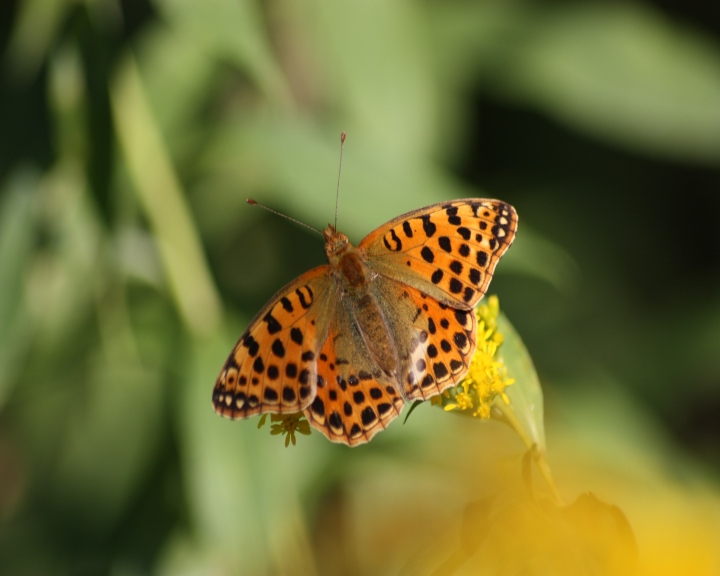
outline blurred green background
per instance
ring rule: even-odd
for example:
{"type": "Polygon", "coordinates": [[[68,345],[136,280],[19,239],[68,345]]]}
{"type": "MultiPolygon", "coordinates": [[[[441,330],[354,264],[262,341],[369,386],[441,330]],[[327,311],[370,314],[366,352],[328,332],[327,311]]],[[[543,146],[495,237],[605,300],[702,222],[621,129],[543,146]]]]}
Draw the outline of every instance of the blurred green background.
{"type": "MultiPolygon", "coordinates": [[[[712,3],[671,0],[637,2],[373,0],[9,0],[0,11],[0,574],[384,574],[433,572],[417,558],[437,529],[451,540],[470,494],[495,488],[491,473],[467,475],[464,437],[472,445],[472,466],[521,454],[523,446],[493,423],[482,425],[422,405],[403,427],[399,420],[367,446],[351,450],[313,434],[289,449],[251,421],[230,423],[214,415],[209,398],[218,370],[251,317],[281,285],[324,260],[321,240],[306,230],[243,203],[253,197],[319,229],[333,219],[340,131],[348,131],[337,222],[355,243],[380,224],[404,212],[438,201],[469,196],[498,197],[517,206],[520,230],[491,287],[531,352],[544,385],[550,463],[578,453],[607,466],[641,491],[644,472],[681,490],[701,486],[711,497],[717,528],[720,428],[720,21],[712,3]]],[[[557,482],[568,498],[590,489],[623,508],[634,527],[633,490],[614,492],[558,468],[557,482]]]]}

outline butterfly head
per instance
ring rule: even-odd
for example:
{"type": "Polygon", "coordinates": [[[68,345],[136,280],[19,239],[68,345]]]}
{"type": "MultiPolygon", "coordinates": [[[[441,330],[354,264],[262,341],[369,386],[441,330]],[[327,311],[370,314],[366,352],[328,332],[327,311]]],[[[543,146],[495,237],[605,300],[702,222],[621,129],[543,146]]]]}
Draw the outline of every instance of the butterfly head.
{"type": "Polygon", "coordinates": [[[338,256],[349,245],[349,241],[346,235],[337,232],[333,226],[329,224],[327,229],[323,229],[323,235],[325,239],[325,250],[327,257],[331,260],[334,256],[338,256]]]}

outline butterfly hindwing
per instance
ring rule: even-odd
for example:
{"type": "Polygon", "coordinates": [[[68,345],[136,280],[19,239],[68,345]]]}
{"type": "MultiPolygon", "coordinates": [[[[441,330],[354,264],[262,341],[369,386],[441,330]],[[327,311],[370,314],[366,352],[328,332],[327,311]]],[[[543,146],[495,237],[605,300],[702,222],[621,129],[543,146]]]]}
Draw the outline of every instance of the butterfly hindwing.
{"type": "Polygon", "coordinates": [[[227,359],[216,382],[212,399],[216,412],[223,416],[236,419],[266,412],[281,413],[297,412],[308,406],[314,398],[317,378],[315,355],[327,329],[326,293],[331,283],[328,274],[328,266],[321,266],[304,274],[279,291],[254,319],[227,359]]]}
{"type": "Polygon", "coordinates": [[[453,386],[465,375],[476,347],[476,319],[472,310],[465,310],[448,305],[407,284],[404,284],[379,276],[374,283],[380,299],[394,302],[394,321],[388,325],[393,341],[397,343],[400,365],[398,380],[399,389],[407,401],[424,400],[436,395],[453,386]]]}
{"type": "Polygon", "coordinates": [[[415,287],[445,303],[466,309],[474,307],[486,291],[498,261],[513,241],[517,225],[517,215],[513,207],[503,201],[479,199],[464,199],[432,205],[403,215],[378,228],[361,241],[358,248],[366,257],[369,265],[378,273],[415,287]]]}
{"type": "Polygon", "coordinates": [[[305,411],[310,424],[333,442],[340,442],[352,446],[367,442],[378,432],[384,429],[401,411],[404,403],[396,384],[396,377],[385,373],[377,367],[352,316],[352,306],[346,299],[337,307],[324,344],[317,357],[317,390],[315,399],[305,411]]]}

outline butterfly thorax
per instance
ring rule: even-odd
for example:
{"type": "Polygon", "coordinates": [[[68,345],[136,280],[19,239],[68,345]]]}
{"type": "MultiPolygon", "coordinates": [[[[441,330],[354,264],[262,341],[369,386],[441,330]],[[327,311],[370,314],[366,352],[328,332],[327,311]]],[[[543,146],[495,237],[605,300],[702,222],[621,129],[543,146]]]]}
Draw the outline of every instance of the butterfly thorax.
{"type": "Polygon", "coordinates": [[[326,242],[325,249],[329,263],[335,275],[338,276],[345,288],[351,292],[353,296],[360,296],[366,291],[367,285],[368,272],[362,258],[357,249],[349,241],[345,235],[336,231],[333,226],[329,225],[328,229],[324,230],[324,234],[326,242]]]}
{"type": "Polygon", "coordinates": [[[388,324],[377,298],[371,289],[373,275],[360,251],[350,243],[345,235],[336,231],[330,224],[328,229],[324,230],[326,254],[333,274],[338,282],[341,293],[346,297],[343,304],[349,306],[359,331],[378,367],[388,375],[395,375],[399,368],[397,351],[389,335],[388,324]]]}

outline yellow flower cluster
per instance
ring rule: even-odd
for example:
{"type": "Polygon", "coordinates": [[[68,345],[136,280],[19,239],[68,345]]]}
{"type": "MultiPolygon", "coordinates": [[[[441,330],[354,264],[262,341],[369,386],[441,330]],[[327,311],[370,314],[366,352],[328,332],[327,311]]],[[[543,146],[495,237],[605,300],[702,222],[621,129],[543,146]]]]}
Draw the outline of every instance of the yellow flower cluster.
{"type": "Polygon", "coordinates": [[[473,410],[472,416],[486,419],[490,417],[490,408],[495,397],[499,396],[509,405],[509,400],[504,391],[506,387],[514,383],[514,379],[508,378],[504,364],[495,358],[504,336],[497,330],[497,320],[499,313],[499,301],[497,296],[491,296],[486,304],[479,307],[476,312],[478,321],[477,334],[477,349],[471,360],[467,375],[458,386],[432,399],[432,404],[443,406],[445,411],[460,410],[473,410]]]}
{"type": "MultiPolygon", "coordinates": [[[[311,432],[309,423],[302,412],[286,414],[271,414],[271,435],[286,435],[285,440],[285,446],[288,447],[290,443],[296,446],[296,441],[295,432],[305,435],[310,435],[311,432]]],[[[265,424],[268,414],[263,414],[258,424],[259,429],[265,424]]]]}

